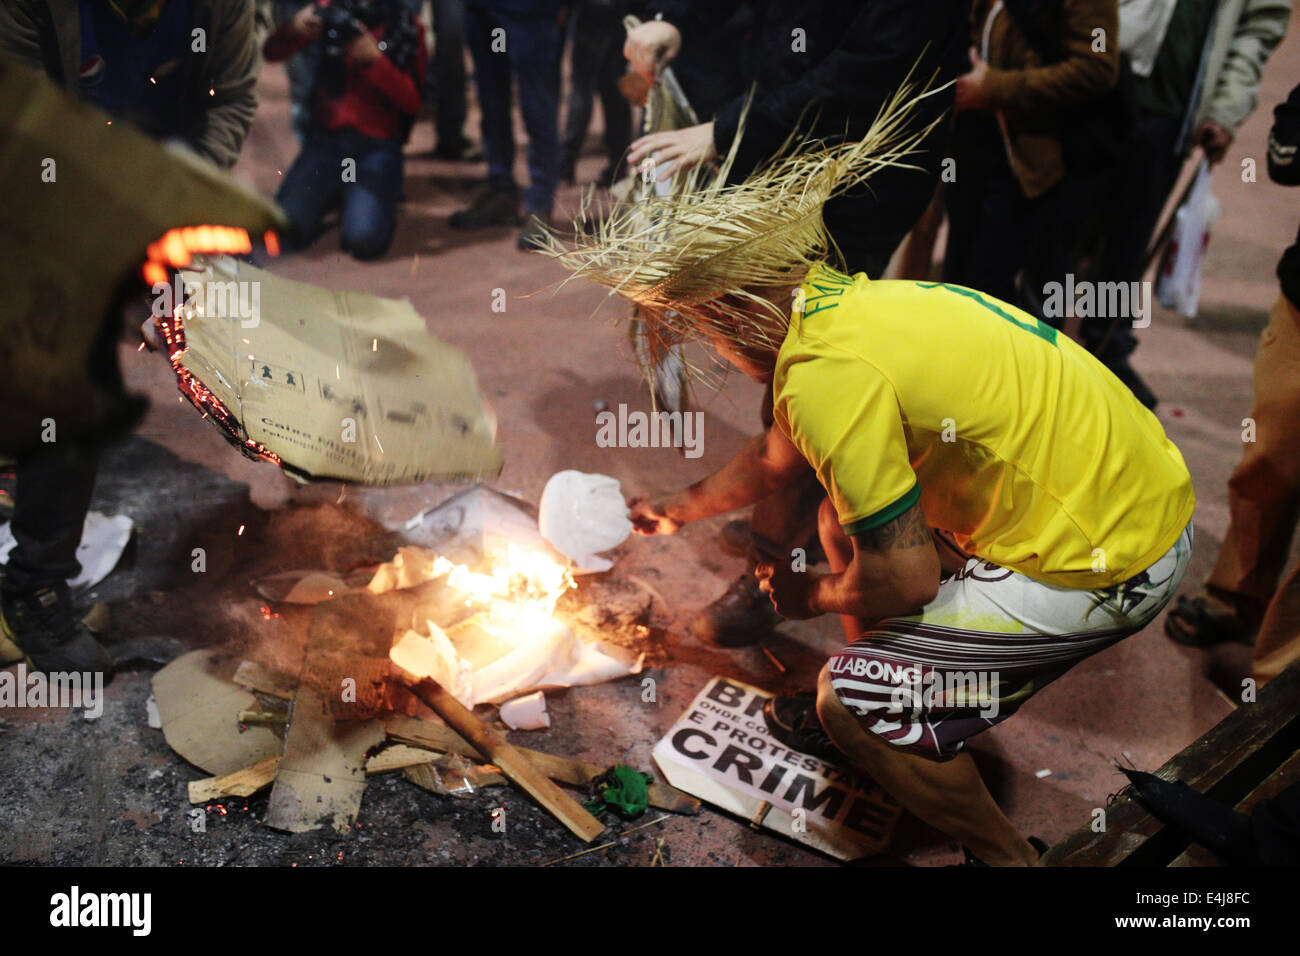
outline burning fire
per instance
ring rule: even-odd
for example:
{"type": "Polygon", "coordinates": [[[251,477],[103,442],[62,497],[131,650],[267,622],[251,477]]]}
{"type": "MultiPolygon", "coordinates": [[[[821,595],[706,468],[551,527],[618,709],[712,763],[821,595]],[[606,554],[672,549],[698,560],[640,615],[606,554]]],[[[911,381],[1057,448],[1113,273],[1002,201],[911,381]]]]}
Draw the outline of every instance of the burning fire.
{"type": "Polygon", "coordinates": [[[526,549],[511,543],[503,554],[495,554],[488,572],[475,572],[466,565],[453,563],[444,556],[435,557],[431,570],[431,580],[445,578],[447,585],[463,595],[466,606],[481,606],[488,610],[490,620],[503,626],[520,626],[535,625],[551,618],[557,603],[564,592],[576,586],[570,571],[542,552],[526,549]]]}

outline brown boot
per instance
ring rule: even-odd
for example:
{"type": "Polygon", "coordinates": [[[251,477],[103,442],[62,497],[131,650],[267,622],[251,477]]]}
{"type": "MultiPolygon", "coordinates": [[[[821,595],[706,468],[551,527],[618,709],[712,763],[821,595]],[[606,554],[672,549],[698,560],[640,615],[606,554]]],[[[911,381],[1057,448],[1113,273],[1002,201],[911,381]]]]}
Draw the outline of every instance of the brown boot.
{"type": "Polygon", "coordinates": [[[747,571],[735,580],[724,594],[701,611],[691,624],[691,631],[700,640],[725,648],[736,648],[754,645],[781,620],[768,597],[759,590],[757,581],[752,573],[747,571]]]}

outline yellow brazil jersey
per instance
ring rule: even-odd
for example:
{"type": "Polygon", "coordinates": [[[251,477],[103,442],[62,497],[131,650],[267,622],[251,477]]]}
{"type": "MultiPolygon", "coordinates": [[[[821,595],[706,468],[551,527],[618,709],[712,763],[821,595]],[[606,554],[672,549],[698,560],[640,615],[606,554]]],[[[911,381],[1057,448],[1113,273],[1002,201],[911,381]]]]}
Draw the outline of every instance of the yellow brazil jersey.
{"type": "Polygon", "coordinates": [[[1171,547],[1192,516],[1195,496],[1183,458],[1158,421],[1103,365],[1073,341],[1013,306],[971,289],[935,283],[871,280],[818,266],[803,284],[802,314],[796,311],[777,360],[774,383],[775,421],[816,470],[847,533],[854,534],[887,523],[919,500],[929,525],[949,532],[968,553],[1046,582],[1066,587],[1093,589],[1120,582],[1148,568],[1171,547]]]}

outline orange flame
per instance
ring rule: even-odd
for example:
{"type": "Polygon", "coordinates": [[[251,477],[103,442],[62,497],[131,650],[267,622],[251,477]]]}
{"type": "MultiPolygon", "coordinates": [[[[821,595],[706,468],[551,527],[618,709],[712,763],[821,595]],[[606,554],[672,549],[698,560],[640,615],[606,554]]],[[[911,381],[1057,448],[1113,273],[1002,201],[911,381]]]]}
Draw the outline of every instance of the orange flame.
{"type": "MultiPolygon", "coordinates": [[[[194,254],[245,254],[252,251],[252,242],[246,230],[241,228],[216,225],[199,225],[171,229],[146,249],[147,258],[142,267],[143,278],[150,284],[168,281],[168,269],[182,268],[191,264],[194,254]]],[[[278,237],[274,231],[268,229],[263,238],[264,245],[271,256],[277,256],[280,250],[278,237]]]]}

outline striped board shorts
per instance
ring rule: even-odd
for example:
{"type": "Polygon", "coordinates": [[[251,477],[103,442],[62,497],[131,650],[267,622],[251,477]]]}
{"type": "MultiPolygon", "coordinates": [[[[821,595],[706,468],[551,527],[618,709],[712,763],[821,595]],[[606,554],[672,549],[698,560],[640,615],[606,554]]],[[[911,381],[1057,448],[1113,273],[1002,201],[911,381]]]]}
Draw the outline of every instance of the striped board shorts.
{"type": "Polygon", "coordinates": [[[1190,522],[1171,549],[1148,569],[1123,582],[1098,591],[1053,586],[975,557],[941,582],[936,598],[917,615],[883,620],[828,660],[830,682],[839,700],[862,721],[863,727],[890,743],[933,758],[949,758],[961,750],[966,739],[1007,719],[1028,699],[1075,664],[1146,627],[1174,595],[1190,561],[1193,533],[1190,522]]]}

